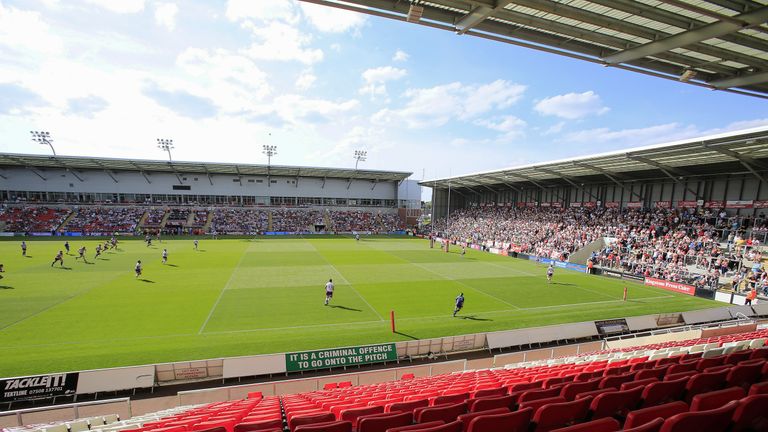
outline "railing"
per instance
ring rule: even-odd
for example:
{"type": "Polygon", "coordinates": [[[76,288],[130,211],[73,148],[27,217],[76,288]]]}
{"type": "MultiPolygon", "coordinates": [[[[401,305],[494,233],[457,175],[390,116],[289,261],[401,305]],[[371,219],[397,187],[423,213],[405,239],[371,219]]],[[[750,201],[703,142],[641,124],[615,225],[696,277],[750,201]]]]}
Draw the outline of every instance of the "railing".
{"type": "MultiPolygon", "coordinates": [[[[114,404],[118,403],[123,404],[127,407],[128,418],[132,417],[131,404],[130,398],[126,397],[97,401],[92,401],[51,406],[24,409],[9,411],[0,411],[0,421],[14,416],[18,427],[30,423],[23,420],[24,415],[30,414],[47,412],[53,410],[61,413],[61,410],[72,409],[72,420],[80,418],[80,408],[99,405],[114,404]]],[[[111,414],[111,411],[106,414],[111,414]]],[[[88,416],[93,416],[89,414],[88,416]]]]}
{"type": "Polygon", "coordinates": [[[604,338],[604,345],[609,342],[620,340],[632,339],[642,337],[691,331],[706,329],[732,327],[746,324],[757,323],[757,320],[741,314],[745,318],[739,318],[718,323],[688,325],[669,328],[652,330],[641,332],[604,338]]]}

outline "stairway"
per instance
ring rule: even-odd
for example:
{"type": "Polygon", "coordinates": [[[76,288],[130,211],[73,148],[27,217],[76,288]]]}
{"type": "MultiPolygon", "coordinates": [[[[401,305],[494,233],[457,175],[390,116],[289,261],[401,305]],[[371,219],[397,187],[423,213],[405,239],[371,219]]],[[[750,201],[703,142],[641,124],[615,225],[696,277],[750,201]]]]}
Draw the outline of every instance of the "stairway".
{"type": "Polygon", "coordinates": [[[167,222],[170,215],[170,209],[166,209],[162,219],[160,223],[159,228],[161,230],[165,228],[167,222]]]}
{"type": "Polygon", "coordinates": [[[66,226],[75,215],[77,212],[73,210],[70,210],[70,212],[64,220],[56,229],[56,231],[64,230],[66,226]]]}
{"type": "Polygon", "coordinates": [[[210,229],[214,218],[214,214],[215,210],[208,210],[207,217],[207,219],[203,227],[203,231],[207,233],[208,232],[210,232],[210,229]]]}
{"type": "Polygon", "coordinates": [[[594,241],[574,252],[570,255],[568,260],[569,262],[584,265],[586,265],[588,259],[591,257],[592,253],[600,250],[605,247],[606,243],[603,237],[601,237],[594,241]]]}
{"type": "Polygon", "coordinates": [[[268,212],[268,220],[267,231],[273,231],[273,214],[271,210],[269,211],[268,212]]]}

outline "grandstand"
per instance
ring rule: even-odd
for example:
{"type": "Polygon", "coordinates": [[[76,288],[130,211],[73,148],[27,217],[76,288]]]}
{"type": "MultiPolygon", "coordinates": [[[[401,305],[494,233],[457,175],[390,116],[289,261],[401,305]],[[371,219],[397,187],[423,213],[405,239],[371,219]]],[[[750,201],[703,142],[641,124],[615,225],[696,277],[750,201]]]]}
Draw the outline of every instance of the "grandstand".
{"type": "Polygon", "coordinates": [[[748,271],[763,259],[760,245],[764,243],[768,192],[764,188],[768,154],[768,128],[749,130],[565,160],[425,181],[420,184],[433,188],[433,217],[435,228],[454,240],[474,244],[506,254],[528,255],[586,266],[613,274],[641,279],[650,277],[684,283],[700,289],[715,290],[724,285],[747,291],[756,287],[761,294],[768,294],[763,275],[748,271]]]}
{"type": "Polygon", "coordinates": [[[0,198],[8,208],[0,216],[0,231],[45,235],[64,233],[81,235],[144,232],[172,234],[200,234],[209,232],[247,234],[270,232],[347,232],[354,231],[390,232],[403,229],[406,224],[413,225],[421,212],[421,188],[408,178],[411,173],[349,169],[173,162],[8,154],[0,154],[0,198]],[[240,216],[235,223],[234,213],[240,216]]]}

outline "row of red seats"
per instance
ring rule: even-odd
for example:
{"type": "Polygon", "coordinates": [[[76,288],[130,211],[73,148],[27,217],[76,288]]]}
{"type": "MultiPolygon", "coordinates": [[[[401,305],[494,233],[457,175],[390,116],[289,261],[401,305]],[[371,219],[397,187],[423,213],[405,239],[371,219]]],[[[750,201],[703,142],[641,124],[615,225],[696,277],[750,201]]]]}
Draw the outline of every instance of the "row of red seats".
{"type": "MultiPolygon", "coordinates": [[[[644,386],[652,391],[642,398],[642,405],[634,407],[642,409],[666,399],[653,394],[678,389],[684,380],[685,403],[691,403],[696,394],[709,390],[708,384],[719,372],[727,370],[723,386],[732,384],[742,388],[746,383],[762,378],[762,359],[768,356],[768,350],[760,349],[701,359],[701,353],[689,354],[649,361],[644,357],[609,362],[604,360],[581,364],[567,364],[520,369],[495,369],[416,378],[411,375],[400,381],[364,386],[352,386],[351,382],[338,383],[325,390],[290,396],[261,398],[260,394],[249,400],[208,405],[151,423],[128,432],[177,432],[198,431],[214,427],[223,427],[225,432],[246,432],[247,428],[268,426],[278,430],[286,425],[292,430],[319,421],[349,422],[352,429],[358,429],[358,418],[396,414],[410,411],[413,421],[425,420],[452,423],[459,415],[477,413],[495,409],[540,408],[548,404],[567,403],[589,398],[599,401],[609,401],[612,397],[598,398],[603,394],[610,394],[644,386]],[[466,404],[466,411],[451,418],[431,420],[445,405],[466,404]],[[415,417],[424,411],[424,417],[415,417]]],[[[707,343],[733,341],[766,336],[766,331],[706,339],[707,343]]],[[[700,343],[706,340],[693,340],[688,343],[700,343]]]]}

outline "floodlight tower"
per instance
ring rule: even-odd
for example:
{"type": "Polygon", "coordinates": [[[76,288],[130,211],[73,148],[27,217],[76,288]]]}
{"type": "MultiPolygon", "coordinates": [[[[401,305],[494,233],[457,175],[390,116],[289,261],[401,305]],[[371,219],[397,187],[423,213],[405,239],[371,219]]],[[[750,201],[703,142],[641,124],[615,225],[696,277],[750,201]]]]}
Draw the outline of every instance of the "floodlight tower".
{"type": "Polygon", "coordinates": [[[49,146],[52,151],[53,156],[57,156],[55,150],[52,144],[53,139],[51,137],[49,132],[43,131],[30,131],[32,138],[32,140],[40,144],[49,146]]]}
{"type": "Polygon", "coordinates": [[[268,187],[271,187],[271,175],[270,171],[271,163],[271,158],[277,154],[277,145],[263,145],[263,152],[268,158],[267,174],[268,176],[268,187]]]}
{"type": "Polygon", "coordinates": [[[363,150],[355,150],[354,153],[354,159],[356,160],[355,165],[355,170],[357,170],[359,161],[360,162],[365,162],[367,158],[367,151],[363,150]]]}
{"type": "Polygon", "coordinates": [[[277,155],[277,146],[275,145],[263,145],[263,154],[265,154],[268,158],[268,168],[271,164],[271,158],[276,155],[277,155]]]}
{"type": "Polygon", "coordinates": [[[171,139],[157,139],[157,147],[162,150],[168,152],[169,162],[172,162],[171,151],[174,147],[173,140],[171,139]]]}

